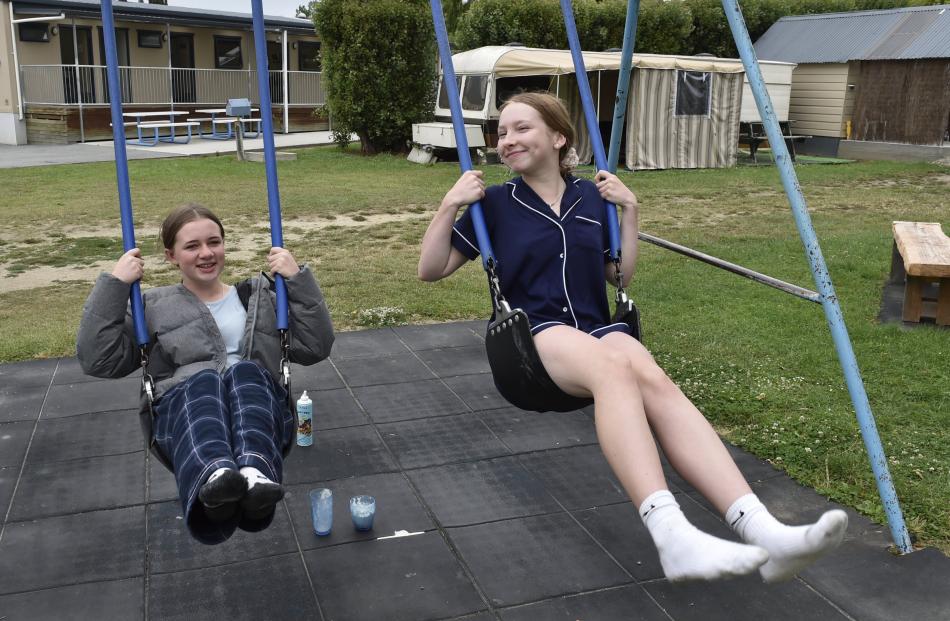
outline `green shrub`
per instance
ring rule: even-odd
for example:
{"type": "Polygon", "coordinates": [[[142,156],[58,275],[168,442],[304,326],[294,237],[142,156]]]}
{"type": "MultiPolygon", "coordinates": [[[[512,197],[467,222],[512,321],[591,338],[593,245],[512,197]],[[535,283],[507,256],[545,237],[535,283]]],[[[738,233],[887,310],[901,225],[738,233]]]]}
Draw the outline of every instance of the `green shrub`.
{"type": "Polygon", "coordinates": [[[323,0],[315,4],[314,22],[323,42],[323,66],[327,95],[327,109],[332,116],[335,139],[345,144],[351,132],[359,136],[363,153],[372,154],[382,151],[403,151],[411,134],[412,123],[430,119],[434,105],[436,75],[436,48],[429,4],[423,0],[323,0]]]}

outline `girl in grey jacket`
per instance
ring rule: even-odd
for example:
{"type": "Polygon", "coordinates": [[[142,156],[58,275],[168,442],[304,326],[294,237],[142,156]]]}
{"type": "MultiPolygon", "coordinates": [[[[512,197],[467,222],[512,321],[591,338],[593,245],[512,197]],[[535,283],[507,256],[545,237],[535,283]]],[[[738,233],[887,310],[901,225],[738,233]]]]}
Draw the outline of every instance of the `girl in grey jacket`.
{"type": "MultiPolygon", "coordinates": [[[[191,204],[172,210],[160,229],[166,260],[180,268],[182,283],[143,291],[145,319],[150,341],[148,370],[155,381],[155,399],[151,408],[143,394],[141,415],[146,438],[153,453],[174,472],[186,522],[193,537],[207,544],[227,540],[237,527],[253,531],[265,528],[272,521],[276,504],[282,497],[282,460],[293,444],[297,424],[285,390],[278,382],[281,353],[276,321],[276,302],[271,279],[263,275],[230,286],[221,280],[225,259],[223,225],[206,207],[191,204]]],[[[77,353],[84,372],[97,377],[122,377],[141,367],[128,301],[131,284],[143,277],[144,263],[137,248],[123,254],[110,274],[100,275],[84,307],[77,340],[77,353]]],[[[283,276],[287,286],[291,362],[311,365],[329,356],[334,332],[322,292],[309,268],[298,265],[289,250],[274,247],[268,254],[270,274],[283,276]]]]}

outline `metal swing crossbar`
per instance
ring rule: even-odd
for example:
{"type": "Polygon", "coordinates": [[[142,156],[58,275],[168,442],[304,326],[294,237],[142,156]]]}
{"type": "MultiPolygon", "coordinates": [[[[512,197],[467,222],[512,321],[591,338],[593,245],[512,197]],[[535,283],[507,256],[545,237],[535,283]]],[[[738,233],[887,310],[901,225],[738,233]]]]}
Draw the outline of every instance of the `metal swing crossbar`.
{"type": "MultiPolygon", "coordinates": [[[[862,379],[835,291],[808,212],[806,203],[785,143],[737,0],[721,1],[770,143],[774,145],[775,161],[799,231],[818,292],[808,290],[646,234],[641,234],[639,238],[780,289],[822,305],[844,375],[894,543],[902,554],[913,550],[862,379]]],[[[621,129],[625,115],[639,5],[639,0],[628,0],[621,64],[611,135],[609,161],[604,161],[599,132],[592,131],[591,136],[598,169],[616,171],[621,129]]],[[[590,91],[576,33],[570,0],[560,0],[588,127],[598,127],[591,103],[590,91]]],[[[430,0],[437,39],[447,83],[453,83],[454,75],[440,0],[430,0]]],[[[448,89],[460,162],[463,172],[471,167],[457,91],[448,89]]],[[[496,261],[489,246],[481,252],[493,289],[493,303],[498,307],[491,278],[496,261]]],[[[472,217],[479,240],[488,236],[478,204],[472,217]]],[[[515,343],[511,347],[534,348],[531,342],[515,343]]],[[[611,244],[613,248],[615,231],[611,230],[611,244]]],[[[485,337],[487,346],[491,337],[485,337]]]]}
{"type": "MultiPolygon", "coordinates": [[[[113,10],[111,0],[104,0],[100,2],[103,27],[103,41],[106,55],[107,79],[110,100],[123,246],[125,252],[136,247],[135,239],[121,98],[113,10]]],[[[263,134],[271,238],[271,246],[283,247],[280,202],[276,165],[270,90],[267,70],[267,53],[262,4],[262,0],[251,0],[256,58],[257,66],[265,69],[258,72],[258,85],[261,113],[261,130],[263,134]]],[[[130,300],[132,318],[143,371],[142,386],[150,407],[154,398],[154,382],[148,371],[149,338],[145,322],[140,284],[137,280],[131,287],[130,300]]],[[[280,381],[286,390],[288,407],[292,405],[290,378],[289,343],[289,314],[285,281],[279,273],[275,278],[277,326],[281,346],[280,381]]]]}

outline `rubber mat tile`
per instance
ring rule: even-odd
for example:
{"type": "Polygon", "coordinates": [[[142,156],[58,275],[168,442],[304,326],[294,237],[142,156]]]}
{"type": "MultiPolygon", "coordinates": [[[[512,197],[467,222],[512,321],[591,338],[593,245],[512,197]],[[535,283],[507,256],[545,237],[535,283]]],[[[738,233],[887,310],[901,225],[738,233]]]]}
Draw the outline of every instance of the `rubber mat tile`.
{"type": "Polygon", "coordinates": [[[396,531],[418,532],[432,530],[435,526],[402,474],[392,473],[342,479],[321,483],[313,483],[289,487],[285,499],[301,549],[311,549],[355,541],[363,541],[394,535],[396,531]],[[313,530],[309,496],[309,490],[327,486],[333,493],[333,525],[330,535],[317,537],[313,530]],[[376,512],[372,531],[363,532],[354,530],[348,506],[349,497],[362,494],[374,496],[376,500],[376,512]]]}
{"type": "Polygon", "coordinates": [[[326,621],[418,621],[451,617],[488,609],[439,533],[433,532],[415,536],[354,543],[308,551],[304,554],[326,621]]]}
{"type": "Polygon", "coordinates": [[[599,506],[628,501],[627,496],[620,483],[613,474],[598,446],[586,446],[554,450],[520,456],[522,463],[543,482],[548,491],[553,495],[567,508],[572,510],[599,506]]]}
{"type": "Polygon", "coordinates": [[[491,369],[488,362],[484,344],[478,344],[470,346],[419,351],[418,356],[434,371],[442,378],[465,375],[490,373],[491,369]]]}
{"type": "Polygon", "coordinates": [[[0,596],[0,614],[11,621],[22,619],[27,620],[74,620],[78,619],[117,620],[144,619],[144,579],[139,577],[107,582],[95,582],[4,596],[0,596]]]}
{"type": "Polygon", "coordinates": [[[23,522],[6,523],[0,546],[0,593],[11,593],[95,581],[104,581],[139,576],[143,574],[145,554],[143,542],[145,536],[144,505],[119,509],[83,513],[23,522]]]}
{"type": "Polygon", "coordinates": [[[433,349],[479,345],[484,349],[484,333],[488,322],[484,322],[477,331],[465,323],[449,323],[394,327],[393,331],[413,350],[417,351],[433,349]]]}
{"type": "Polygon", "coordinates": [[[574,512],[574,516],[595,539],[638,581],[664,578],[664,576],[653,541],[638,514],[637,508],[628,502],[574,512]]]}
{"type": "Polygon", "coordinates": [[[842,506],[831,502],[812,489],[804,487],[795,481],[787,477],[781,477],[751,484],[752,489],[775,517],[781,521],[790,524],[803,524],[813,522],[819,518],[823,512],[833,509],[842,509],[842,506]]]}
{"type": "Polygon", "coordinates": [[[800,576],[813,588],[832,601],[853,618],[870,621],[891,621],[899,619],[938,621],[950,621],[950,597],[946,588],[950,581],[950,559],[935,548],[928,548],[897,557],[884,546],[874,546],[862,541],[850,541],[803,571],[800,576]]]}
{"type": "Polygon", "coordinates": [[[120,410],[138,409],[141,390],[141,377],[132,377],[126,379],[97,381],[51,386],[43,411],[43,418],[58,418],[87,413],[120,410]]]}
{"type": "Polygon", "coordinates": [[[4,523],[5,519],[16,481],[20,471],[20,466],[14,467],[0,468],[0,523],[4,523]]]}
{"type": "Polygon", "coordinates": [[[34,421],[39,417],[48,389],[45,385],[41,386],[33,385],[22,386],[17,384],[3,384],[0,388],[0,423],[20,421],[34,421]]]}
{"type": "Polygon", "coordinates": [[[403,468],[413,468],[496,457],[509,454],[508,450],[473,413],[439,417],[378,425],[379,431],[387,445],[391,448],[403,468]]]}
{"type": "Polygon", "coordinates": [[[555,412],[539,413],[526,411],[516,408],[510,407],[476,413],[509,448],[516,453],[592,444],[597,444],[596,430],[593,423],[587,415],[579,411],[559,413],[555,412]]]}
{"type": "Polygon", "coordinates": [[[147,469],[148,483],[148,502],[159,502],[169,500],[179,500],[176,481],[173,473],[166,468],[151,452],[148,456],[148,465],[147,469]]]}
{"type": "Polygon", "coordinates": [[[759,458],[725,441],[724,444],[739,468],[747,480],[751,483],[763,481],[783,475],[782,471],[776,468],[766,461],[759,458]]]}
{"type": "Polygon", "coordinates": [[[21,465],[35,425],[34,421],[23,421],[0,424],[0,467],[21,465]]]}
{"type": "Polygon", "coordinates": [[[144,503],[145,475],[144,451],[114,456],[88,458],[60,463],[28,464],[23,472],[13,504],[10,520],[19,520],[138,504],[144,503]]]}
{"type": "Polygon", "coordinates": [[[560,511],[560,507],[545,490],[544,486],[513,457],[509,457],[470,463],[450,465],[411,471],[407,473],[439,521],[444,526],[458,526],[560,511]]]}
{"type": "Polygon", "coordinates": [[[314,481],[321,481],[353,476],[395,471],[397,467],[373,428],[367,425],[318,432],[314,434],[313,445],[308,447],[295,447],[284,463],[284,483],[289,485],[314,481]]]}
{"type": "Polygon", "coordinates": [[[287,514],[282,504],[278,504],[273,522],[268,528],[260,532],[250,533],[237,529],[229,540],[215,545],[206,545],[197,541],[190,535],[183,519],[180,501],[150,504],[147,509],[149,562],[149,570],[152,575],[226,564],[292,552],[296,551],[296,544],[287,514]]]}
{"type": "Polygon", "coordinates": [[[335,362],[346,359],[362,357],[376,357],[407,353],[408,349],[392,329],[387,328],[349,332],[336,332],[334,344],[332,348],[331,357],[335,362]]]}
{"type": "Polygon", "coordinates": [[[511,406],[497,391],[491,374],[469,375],[449,378],[445,380],[446,385],[462,399],[471,409],[477,411],[511,406]]]}
{"type": "Polygon", "coordinates": [[[221,619],[232,621],[247,621],[297,619],[319,619],[320,615],[299,554],[290,554],[214,567],[151,576],[149,584],[148,613],[149,619],[176,620],[183,621],[221,619]]]}
{"type": "Polygon", "coordinates": [[[672,584],[665,580],[649,582],[642,585],[663,609],[676,621],[734,621],[738,619],[780,621],[798,621],[810,619],[825,621],[843,621],[848,618],[843,615],[831,604],[804,584],[796,580],[770,585],[763,583],[757,572],[737,578],[720,580],[713,583],[703,582],[689,582],[672,584]]]}
{"type": "Polygon", "coordinates": [[[291,369],[292,396],[295,401],[305,389],[309,392],[341,388],[345,387],[343,381],[330,361],[326,360],[314,365],[304,366],[292,364],[291,369]]]}
{"type": "Polygon", "coordinates": [[[45,359],[43,360],[33,360],[0,365],[0,386],[6,387],[13,386],[31,387],[36,386],[46,387],[50,385],[53,375],[58,363],[57,359],[45,359]]]}
{"type": "Polygon", "coordinates": [[[388,384],[426,379],[433,379],[433,374],[412,354],[399,354],[369,358],[346,359],[334,362],[348,385],[353,386],[365,386],[381,384],[388,384]]]}
{"type": "Polygon", "coordinates": [[[320,391],[307,394],[313,402],[313,418],[312,423],[315,433],[322,430],[356,426],[368,424],[370,421],[358,403],[346,388],[320,391]]]}
{"type": "Polygon", "coordinates": [[[612,589],[554,599],[500,611],[500,615],[503,621],[575,621],[580,619],[587,621],[668,621],[669,617],[659,608],[639,586],[627,586],[612,589]]]}
{"type": "Polygon", "coordinates": [[[449,535],[460,554],[475,576],[477,582],[496,606],[506,606],[536,601],[541,599],[623,584],[631,581],[630,577],[605,554],[600,548],[566,513],[530,517],[459,528],[448,529],[449,535]]]}
{"type": "Polygon", "coordinates": [[[468,407],[446,387],[441,380],[424,380],[406,383],[354,388],[354,394],[375,422],[389,422],[468,412],[468,407]]]}
{"type": "MultiPolygon", "coordinates": [[[[105,378],[98,378],[84,373],[77,358],[73,357],[60,359],[52,383],[56,385],[70,384],[99,381],[101,381],[105,378]]],[[[141,369],[140,368],[129,373],[126,377],[132,378],[136,377],[141,378],[141,369]]]]}
{"type": "Polygon", "coordinates": [[[80,416],[61,419],[41,419],[38,423],[31,447],[28,460],[29,464],[70,460],[90,457],[120,454],[143,450],[145,444],[139,418],[138,409],[131,410],[85,414],[80,416]]]}

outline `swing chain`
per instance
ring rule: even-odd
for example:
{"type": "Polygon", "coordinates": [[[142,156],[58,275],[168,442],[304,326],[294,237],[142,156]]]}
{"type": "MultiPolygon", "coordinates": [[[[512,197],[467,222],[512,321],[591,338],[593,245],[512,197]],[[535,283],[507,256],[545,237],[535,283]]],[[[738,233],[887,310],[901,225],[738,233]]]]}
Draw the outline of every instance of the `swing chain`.
{"type": "Polygon", "coordinates": [[[149,406],[150,408],[155,395],[153,378],[148,371],[148,363],[149,359],[147,351],[147,347],[143,345],[140,348],[140,363],[143,370],[142,388],[148,400],[149,406]]]}
{"type": "Polygon", "coordinates": [[[622,272],[620,258],[612,259],[615,267],[615,278],[617,291],[616,300],[617,304],[626,304],[628,298],[625,292],[623,284],[623,274],[622,272]]]}
{"type": "Polygon", "coordinates": [[[279,331],[280,339],[280,344],[282,356],[280,364],[281,378],[282,383],[285,388],[289,388],[290,384],[290,346],[288,330],[284,329],[279,331]]]}
{"type": "Polygon", "coordinates": [[[492,297],[493,305],[497,313],[507,313],[511,310],[501,291],[500,282],[499,278],[496,272],[496,264],[493,259],[489,259],[486,268],[486,273],[488,278],[490,291],[492,297]]]}

